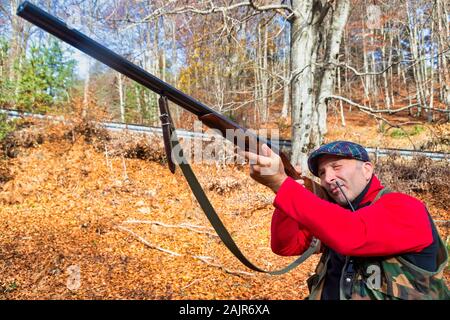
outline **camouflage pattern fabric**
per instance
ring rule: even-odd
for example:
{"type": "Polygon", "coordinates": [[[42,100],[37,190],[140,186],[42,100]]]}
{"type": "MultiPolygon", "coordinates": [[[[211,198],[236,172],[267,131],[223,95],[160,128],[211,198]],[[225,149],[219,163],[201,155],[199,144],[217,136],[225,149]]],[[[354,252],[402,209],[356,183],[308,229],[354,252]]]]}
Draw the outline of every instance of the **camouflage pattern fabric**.
{"type": "MultiPolygon", "coordinates": [[[[443,273],[448,261],[448,253],[442,240],[439,236],[439,252],[437,258],[437,262],[438,268],[436,272],[430,272],[414,265],[400,256],[388,257],[361,257],[355,258],[355,265],[356,271],[353,278],[351,296],[347,297],[344,293],[341,286],[340,299],[365,300],[450,300],[450,291],[446,285],[443,273]]],[[[321,299],[329,254],[326,248],[316,268],[315,274],[307,280],[308,286],[310,290],[310,296],[306,299],[315,300],[321,299]]],[[[379,198],[378,194],[374,202],[379,198]]],[[[388,192],[382,190],[383,194],[388,192]]]]}
{"type": "Polygon", "coordinates": [[[445,283],[443,273],[446,266],[448,257],[445,247],[441,240],[440,251],[438,256],[439,266],[437,272],[430,272],[420,268],[412,264],[403,258],[398,256],[384,259],[379,261],[370,261],[370,259],[358,262],[358,271],[353,283],[353,289],[351,299],[360,300],[360,299],[369,300],[450,300],[450,293],[445,283]]]}

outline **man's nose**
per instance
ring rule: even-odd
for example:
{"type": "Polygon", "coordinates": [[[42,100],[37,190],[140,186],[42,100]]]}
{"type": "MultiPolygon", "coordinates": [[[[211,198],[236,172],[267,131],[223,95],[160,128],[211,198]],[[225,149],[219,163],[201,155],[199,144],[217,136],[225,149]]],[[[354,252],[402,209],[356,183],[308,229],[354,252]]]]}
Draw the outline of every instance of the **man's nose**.
{"type": "Polygon", "coordinates": [[[332,183],[333,185],[336,180],[336,176],[334,170],[332,170],[330,169],[325,171],[325,181],[326,183],[331,185],[332,183]]]}

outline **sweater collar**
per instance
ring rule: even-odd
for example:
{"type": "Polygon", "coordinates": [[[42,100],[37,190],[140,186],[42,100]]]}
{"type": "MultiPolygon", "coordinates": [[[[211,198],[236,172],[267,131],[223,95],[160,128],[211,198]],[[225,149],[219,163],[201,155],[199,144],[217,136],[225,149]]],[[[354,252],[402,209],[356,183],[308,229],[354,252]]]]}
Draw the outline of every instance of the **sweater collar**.
{"type": "Polygon", "coordinates": [[[356,210],[360,208],[364,207],[370,204],[374,199],[378,193],[378,192],[384,188],[380,181],[375,174],[374,174],[362,192],[352,201],[352,205],[356,210]]]}

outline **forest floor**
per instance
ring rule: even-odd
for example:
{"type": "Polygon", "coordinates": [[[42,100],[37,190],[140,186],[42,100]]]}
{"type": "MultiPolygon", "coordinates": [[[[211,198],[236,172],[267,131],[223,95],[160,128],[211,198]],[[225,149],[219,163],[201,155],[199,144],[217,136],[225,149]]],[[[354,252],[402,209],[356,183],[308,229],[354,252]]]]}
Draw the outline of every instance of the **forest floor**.
{"type": "MultiPolygon", "coordinates": [[[[35,122],[26,126],[13,137],[16,144],[11,152],[12,157],[0,161],[0,299],[304,299],[308,294],[305,280],[311,275],[319,259],[317,254],[294,270],[282,276],[273,276],[252,272],[231,255],[218,238],[196,202],[179,170],[173,176],[165,165],[161,144],[135,144],[125,153],[116,153],[115,147],[124,149],[129,140],[113,144],[110,140],[106,149],[99,146],[109,140],[104,132],[79,123],[73,127],[35,122]]],[[[247,166],[193,165],[194,169],[218,213],[245,255],[261,268],[271,270],[284,266],[294,258],[276,256],[270,250],[270,226],[274,194],[249,178],[247,166]]],[[[382,173],[390,183],[428,203],[431,215],[437,220],[449,220],[448,205],[448,163],[420,160],[416,163],[405,163],[398,159],[392,159],[380,164],[382,173]],[[389,179],[393,172],[411,178],[411,171],[420,171],[420,176],[413,174],[415,181],[389,179]],[[424,178],[429,173],[432,186],[424,178]],[[391,172],[387,169],[396,162],[391,172]]],[[[410,148],[410,139],[405,137],[377,134],[376,127],[361,119],[347,119],[347,127],[343,128],[330,117],[330,133],[326,139],[348,139],[372,146],[410,148]]],[[[439,133],[439,139],[448,139],[449,124],[435,126],[414,135],[414,143],[431,146],[438,135],[430,134],[431,130],[439,133]]],[[[436,224],[444,241],[449,237],[448,222],[436,224]]],[[[445,277],[450,281],[450,270],[447,266],[445,277]]]]}

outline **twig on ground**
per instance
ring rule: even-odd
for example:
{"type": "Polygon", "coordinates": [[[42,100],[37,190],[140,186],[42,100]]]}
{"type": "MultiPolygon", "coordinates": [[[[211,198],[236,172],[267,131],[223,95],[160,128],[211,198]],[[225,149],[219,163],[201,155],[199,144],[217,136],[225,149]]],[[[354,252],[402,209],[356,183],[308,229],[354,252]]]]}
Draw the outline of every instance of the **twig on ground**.
{"type": "Polygon", "coordinates": [[[117,228],[130,234],[133,236],[142,243],[149,247],[150,248],[158,250],[169,254],[175,256],[182,256],[182,255],[176,252],[171,251],[167,249],[162,248],[152,244],[145,239],[140,236],[131,230],[121,226],[118,226],[117,228]]]}
{"type": "Polygon", "coordinates": [[[121,226],[116,227],[122,231],[126,232],[133,236],[139,241],[151,249],[155,249],[169,254],[175,256],[188,256],[201,261],[210,266],[212,266],[220,269],[227,273],[240,276],[242,275],[249,276],[253,276],[256,274],[248,272],[237,270],[232,270],[227,268],[220,264],[208,261],[213,259],[213,257],[207,256],[184,255],[152,244],[148,241],[131,230],[121,226]]]}
{"type": "Polygon", "coordinates": [[[140,220],[126,220],[128,221],[124,221],[124,223],[131,224],[147,224],[156,225],[168,228],[178,228],[187,229],[194,232],[201,234],[206,234],[213,237],[218,237],[218,235],[214,233],[207,231],[196,230],[201,228],[213,230],[211,229],[203,226],[199,226],[187,224],[172,225],[163,223],[158,221],[140,220]]]}
{"type": "Polygon", "coordinates": [[[208,261],[214,258],[207,256],[192,256],[192,257],[202,261],[203,262],[211,266],[216,267],[221,269],[227,273],[231,274],[240,275],[253,276],[256,274],[252,273],[243,271],[236,270],[233,270],[226,268],[222,265],[208,261]]]}

